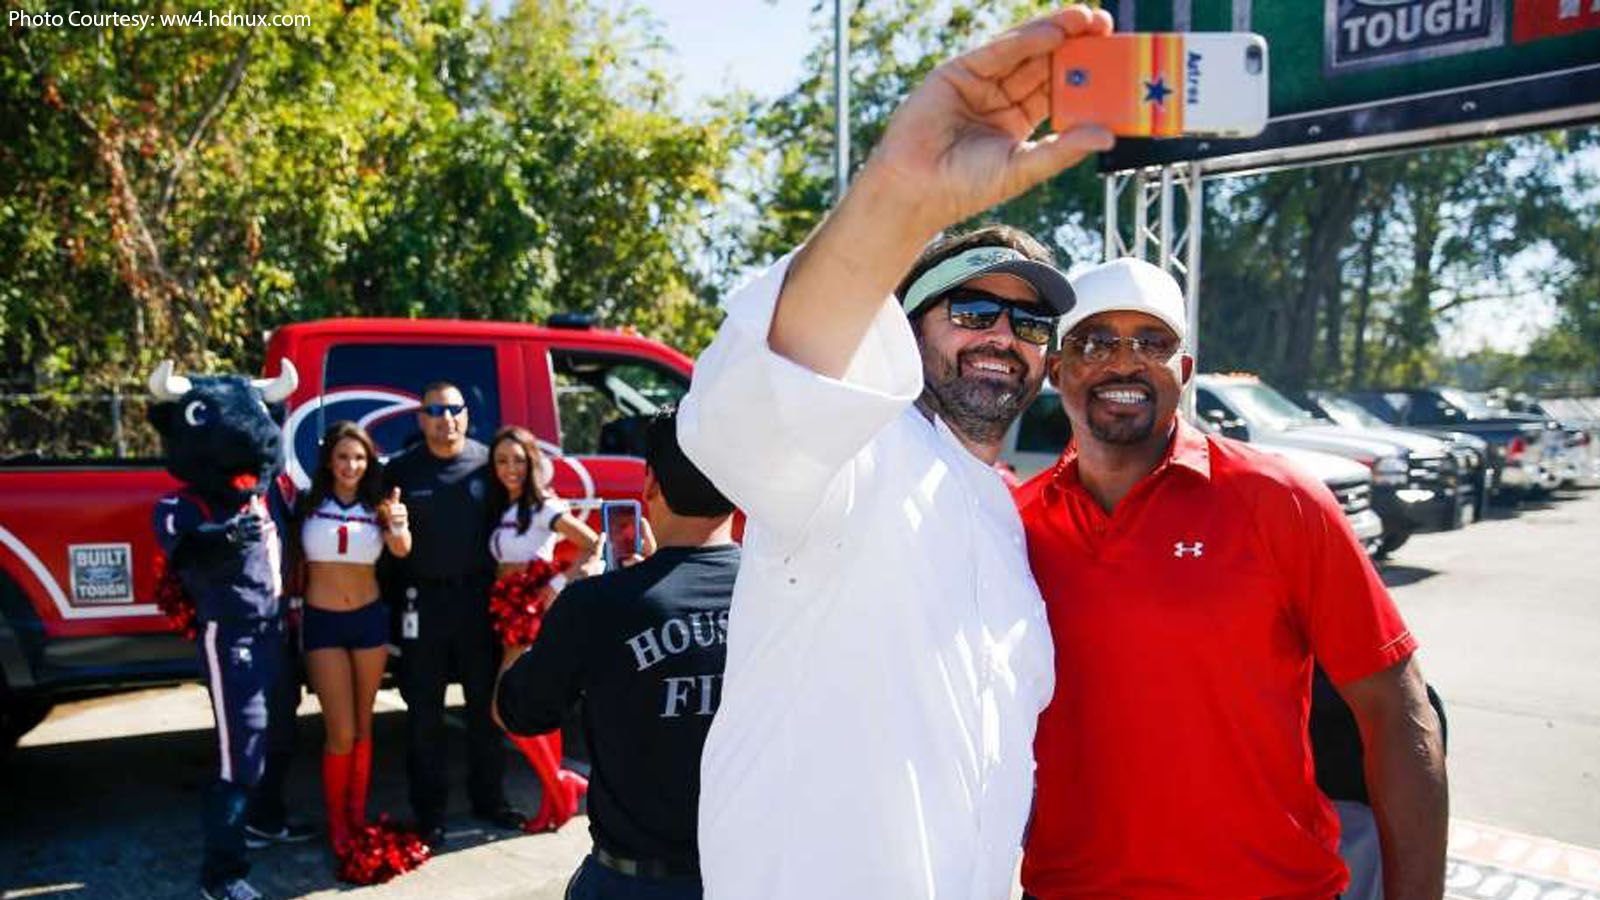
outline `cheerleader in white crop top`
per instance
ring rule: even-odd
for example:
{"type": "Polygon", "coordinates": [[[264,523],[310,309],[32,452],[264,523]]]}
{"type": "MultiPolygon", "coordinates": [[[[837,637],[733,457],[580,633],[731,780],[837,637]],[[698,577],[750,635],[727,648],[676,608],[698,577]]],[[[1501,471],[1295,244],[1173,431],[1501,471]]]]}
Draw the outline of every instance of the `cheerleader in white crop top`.
{"type": "MultiPolygon", "coordinates": [[[[544,459],[531,432],[513,425],[499,430],[489,446],[495,476],[490,485],[490,506],[500,513],[489,543],[501,577],[522,569],[535,559],[554,561],[556,545],[564,538],[576,545],[578,553],[543,591],[546,608],[568,579],[579,577],[598,547],[598,536],[549,490],[548,481],[538,476],[545,470],[544,459]]],[[[525,828],[530,831],[556,830],[573,816],[588,783],[584,778],[560,767],[562,756],[559,731],[531,737],[512,736],[513,741],[540,778],[542,786],[540,808],[525,828]]],[[[507,648],[507,655],[520,652],[520,648],[507,648]]]]}
{"type": "Polygon", "coordinates": [[[386,605],[380,603],[375,564],[383,551],[402,558],[412,549],[407,510],[396,491],[384,497],[376,449],[367,432],[351,422],[338,422],[324,434],[311,488],[299,500],[293,534],[303,573],[304,613],[301,635],[309,681],[319,698],[325,725],[323,784],[330,842],[337,854],[348,848],[350,837],[366,823],[366,803],[371,770],[373,705],[386,666],[390,624],[386,605]]]}
{"type": "Polygon", "coordinates": [[[304,557],[307,562],[351,563],[365,565],[375,564],[384,549],[384,529],[379,525],[377,511],[356,499],[347,505],[334,496],[330,495],[322,504],[305,516],[301,524],[300,539],[304,557]]]}

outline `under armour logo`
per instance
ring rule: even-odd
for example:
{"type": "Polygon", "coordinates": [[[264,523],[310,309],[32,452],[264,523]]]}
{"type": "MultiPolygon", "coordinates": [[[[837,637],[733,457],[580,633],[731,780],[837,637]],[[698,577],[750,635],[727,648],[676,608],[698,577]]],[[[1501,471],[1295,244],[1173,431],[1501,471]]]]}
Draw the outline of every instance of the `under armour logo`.
{"type": "Polygon", "coordinates": [[[1174,548],[1174,558],[1181,558],[1188,556],[1197,558],[1203,556],[1204,543],[1198,541],[1190,545],[1180,541],[1175,543],[1174,548]]]}

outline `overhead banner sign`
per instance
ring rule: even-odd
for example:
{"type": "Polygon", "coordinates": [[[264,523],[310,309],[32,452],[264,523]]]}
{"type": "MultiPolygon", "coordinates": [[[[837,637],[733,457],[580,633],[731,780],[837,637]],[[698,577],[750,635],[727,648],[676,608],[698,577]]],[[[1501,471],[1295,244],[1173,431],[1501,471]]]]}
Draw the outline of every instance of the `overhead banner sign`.
{"type": "Polygon", "coordinates": [[[1503,4],[1489,0],[1418,0],[1395,2],[1383,0],[1326,0],[1324,70],[1327,74],[1399,64],[1503,45],[1505,36],[1503,4]]]}
{"type": "Polygon", "coordinates": [[[1177,162],[1203,161],[1207,173],[1262,169],[1600,121],[1600,0],[1302,0],[1105,0],[1121,31],[1254,31],[1268,39],[1270,73],[1270,119],[1266,130],[1252,139],[1123,140],[1100,160],[1104,172],[1177,162]]]}

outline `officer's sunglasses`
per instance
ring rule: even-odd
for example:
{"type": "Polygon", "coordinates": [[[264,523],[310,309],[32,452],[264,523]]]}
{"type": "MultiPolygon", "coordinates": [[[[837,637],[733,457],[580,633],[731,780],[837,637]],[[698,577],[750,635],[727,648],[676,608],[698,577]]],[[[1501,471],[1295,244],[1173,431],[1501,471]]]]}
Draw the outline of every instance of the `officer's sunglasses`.
{"type": "Polygon", "coordinates": [[[430,403],[422,406],[421,410],[429,417],[438,418],[448,414],[452,416],[457,416],[463,413],[467,408],[465,404],[430,403]]]}
{"type": "Polygon", "coordinates": [[[1140,360],[1163,365],[1169,361],[1181,344],[1174,335],[1154,332],[1124,337],[1107,332],[1093,331],[1087,333],[1069,335],[1064,341],[1064,346],[1070,354],[1089,364],[1100,364],[1110,361],[1117,353],[1125,345],[1140,360]]]}
{"type": "Polygon", "coordinates": [[[989,330],[997,322],[1002,312],[1007,313],[1012,332],[1021,341],[1040,346],[1048,345],[1054,333],[1057,317],[985,293],[956,291],[943,295],[948,307],[949,321],[960,328],[979,331],[989,330]]]}

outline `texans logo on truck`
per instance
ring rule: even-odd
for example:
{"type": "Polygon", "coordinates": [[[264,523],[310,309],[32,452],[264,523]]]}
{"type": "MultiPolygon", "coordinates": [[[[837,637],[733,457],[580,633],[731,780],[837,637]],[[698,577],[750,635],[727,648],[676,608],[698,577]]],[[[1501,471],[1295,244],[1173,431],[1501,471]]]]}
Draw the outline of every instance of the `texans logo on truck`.
{"type": "MultiPolygon", "coordinates": [[[[309,471],[316,466],[319,439],[328,424],[343,420],[354,421],[367,431],[385,457],[403,448],[409,440],[418,439],[415,415],[421,403],[418,395],[377,387],[354,387],[335,390],[309,400],[291,412],[284,426],[285,442],[289,449],[286,470],[299,491],[310,487],[309,471]]],[[[596,496],[593,478],[580,461],[564,456],[559,447],[540,439],[539,447],[551,461],[563,463],[575,473],[583,487],[583,499],[592,499],[596,496]]]]}

